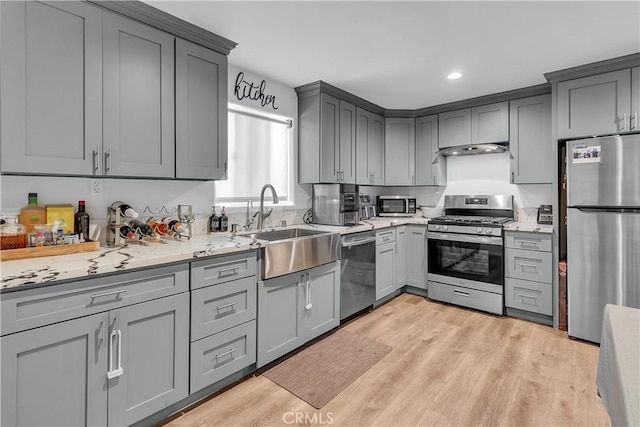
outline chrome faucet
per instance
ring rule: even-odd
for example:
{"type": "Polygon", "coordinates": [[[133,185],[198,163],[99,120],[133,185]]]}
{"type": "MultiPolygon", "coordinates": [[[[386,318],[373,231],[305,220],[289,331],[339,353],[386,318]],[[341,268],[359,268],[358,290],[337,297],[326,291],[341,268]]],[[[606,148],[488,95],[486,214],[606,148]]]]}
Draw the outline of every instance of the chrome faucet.
{"type": "Polygon", "coordinates": [[[258,221],[257,230],[263,230],[264,220],[271,214],[273,209],[270,209],[269,213],[264,214],[264,195],[266,188],[270,188],[272,193],[273,199],[273,204],[278,204],[279,200],[275,188],[271,184],[267,184],[262,187],[260,197],[260,206],[258,216],[258,221]]]}
{"type": "Polygon", "coordinates": [[[246,219],[244,227],[245,231],[251,230],[251,227],[253,223],[253,217],[250,213],[250,209],[253,210],[253,204],[251,200],[250,200],[248,201],[247,202],[246,215],[246,219]]]}

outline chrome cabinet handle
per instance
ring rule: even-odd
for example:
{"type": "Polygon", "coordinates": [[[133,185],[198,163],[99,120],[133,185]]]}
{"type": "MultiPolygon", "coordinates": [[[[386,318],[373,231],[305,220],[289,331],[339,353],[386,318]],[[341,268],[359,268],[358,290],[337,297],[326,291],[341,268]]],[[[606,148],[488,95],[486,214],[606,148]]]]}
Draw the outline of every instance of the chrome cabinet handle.
{"type": "Polygon", "coordinates": [[[104,168],[105,174],[109,173],[111,168],[111,148],[109,148],[104,154],[104,168]]]}
{"type": "Polygon", "coordinates": [[[219,306],[217,306],[216,311],[218,312],[221,310],[232,307],[238,304],[238,302],[233,302],[231,303],[219,306]]]}
{"type": "Polygon", "coordinates": [[[219,272],[218,277],[225,277],[238,274],[237,269],[238,271],[239,267],[229,267],[231,268],[220,269],[219,272]],[[227,273],[230,272],[230,274],[224,274],[227,273]]]}
{"type": "Polygon", "coordinates": [[[455,290],[452,292],[456,295],[468,297],[470,296],[470,293],[466,292],[458,291],[459,290],[455,290]]]}
{"type": "Polygon", "coordinates": [[[308,271],[306,274],[306,302],[305,309],[309,311],[312,307],[310,289],[310,274],[308,271]]]}
{"type": "Polygon", "coordinates": [[[623,113],[623,115],[621,119],[620,118],[621,124],[621,126],[620,131],[624,131],[626,130],[627,122],[627,113],[623,113]]]}
{"type": "Polygon", "coordinates": [[[536,242],[526,241],[520,241],[521,246],[531,248],[537,248],[539,247],[537,243],[536,242]]]}
{"type": "Polygon", "coordinates": [[[122,350],[122,339],[121,330],[113,330],[110,335],[109,346],[109,369],[110,369],[107,373],[107,377],[109,380],[121,376],[123,373],[123,369],[121,365],[122,359],[121,360],[122,350]],[[117,342],[117,354],[118,352],[117,361],[117,368],[113,369],[113,350],[111,347],[115,338],[117,342]]]}
{"type": "Polygon", "coordinates": [[[97,294],[92,294],[90,297],[91,301],[90,304],[93,304],[93,300],[104,297],[114,295],[118,295],[127,292],[127,290],[125,289],[118,289],[120,290],[116,290],[108,292],[97,294]]]}
{"type": "Polygon", "coordinates": [[[636,130],[637,128],[637,124],[638,114],[639,113],[635,112],[630,117],[630,130],[636,130]]]}
{"type": "Polygon", "coordinates": [[[527,298],[531,300],[535,303],[537,303],[537,297],[532,296],[523,294],[520,294],[520,297],[523,299],[527,298]]]}
{"type": "Polygon", "coordinates": [[[522,268],[523,273],[525,268],[529,268],[533,270],[535,272],[537,272],[537,266],[532,264],[523,263],[519,263],[519,264],[522,268]]]}
{"type": "Polygon", "coordinates": [[[216,362],[218,359],[233,353],[234,352],[238,351],[237,350],[236,348],[233,348],[223,353],[215,355],[216,362]]]}
{"type": "Polygon", "coordinates": [[[92,160],[93,174],[96,175],[97,175],[99,171],[98,160],[98,148],[96,148],[92,153],[92,160]]]}

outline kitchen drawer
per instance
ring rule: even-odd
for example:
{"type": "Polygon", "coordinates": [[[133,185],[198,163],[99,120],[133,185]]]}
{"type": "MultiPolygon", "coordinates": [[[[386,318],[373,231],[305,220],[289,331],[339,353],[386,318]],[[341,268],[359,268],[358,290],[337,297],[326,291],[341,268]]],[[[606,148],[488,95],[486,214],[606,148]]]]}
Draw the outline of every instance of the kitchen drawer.
{"type": "Polygon", "coordinates": [[[191,263],[191,289],[195,289],[217,284],[246,277],[256,276],[257,272],[257,256],[255,251],[236,253],[229,255],[225,255],[211,259],[198,261],[191,263]]]}
{"type": "Polygon", "coordinates": [[[552,234],[521,232],[505,232],[505,246],[508,248],[522,249],[526,250],[551,252],[552,248],[552,234]]]}
{"type": "Polygon", "coordinates": [[[549,252],[542,252],[507,248],[505,251],[505,261],[506,265],[505,272],[505,276],[508,277],[547,283],[552,283],[552,254],[549,252]]]}
{"type": "Polygon", "coordinates": [[[244,278],[213,286],[198,289],[191,291],[191,340],[194,341],[256,318],[257,306],[257,282],[255,276],[244,278]]]}
{"type": "Polygon", "coordinates": [[[445,302],[461,306],[484,311],[500,315],[503,315],[503,295],[473,289],[428,281],[428,297],[433,300],[445,302]]]}
{"type": "Polygon", "coordinates": [[[252,320],[219,333],[191,343],[190,372],[190,394],[195,392],[227,377],[256,362],[256,321],[252,320]]]}
{"type": "Polygon", "coordinates": [[[163,267],[82,280],[56,285],[2,294],[1,299],[1,330],[3,335],[110,310],[154,299],[189,291],[189,267],[186,263],[181,265],[163,267]]]}
{"type": "Polygon", "coordinates": [[[376,232],[376,245],[378,245],[387,243],[391,242],[395,242],[396,238],[396,232],[395,228],[391,228],[376,232]]]}
{"type": "Polygon", "coordinates": [[[550,283],[543,283],[511,278],[506,278],[505,295],[505,305],[509,307],[551,316],[552,314],[552,287],[550,283]]]}

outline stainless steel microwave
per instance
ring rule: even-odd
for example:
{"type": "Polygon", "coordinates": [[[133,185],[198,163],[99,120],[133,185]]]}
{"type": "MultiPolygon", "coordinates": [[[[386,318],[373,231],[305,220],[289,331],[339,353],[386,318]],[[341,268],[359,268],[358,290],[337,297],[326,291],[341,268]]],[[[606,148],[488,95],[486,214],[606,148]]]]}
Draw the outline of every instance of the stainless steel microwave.
{"type": "Polygon", "coordinates": [[[416,199],[405,196],[378,196],[377,202],[378,216],[383,217],[401,217],[414,216],[416,212],[416,199]]]}

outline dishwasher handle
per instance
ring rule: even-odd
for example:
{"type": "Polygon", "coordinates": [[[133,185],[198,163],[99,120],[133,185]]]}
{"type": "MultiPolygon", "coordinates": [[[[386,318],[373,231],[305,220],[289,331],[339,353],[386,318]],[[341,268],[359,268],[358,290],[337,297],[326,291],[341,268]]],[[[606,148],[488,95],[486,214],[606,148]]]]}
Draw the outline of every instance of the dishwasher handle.
{"type": "Polygon", "coordinates": [[[346,242],[342,242],[342,246],[343,248],[350,247],[359,246],[375,242],[376,240],[375,236],[370,238],[360,239],[346,242]]]}

